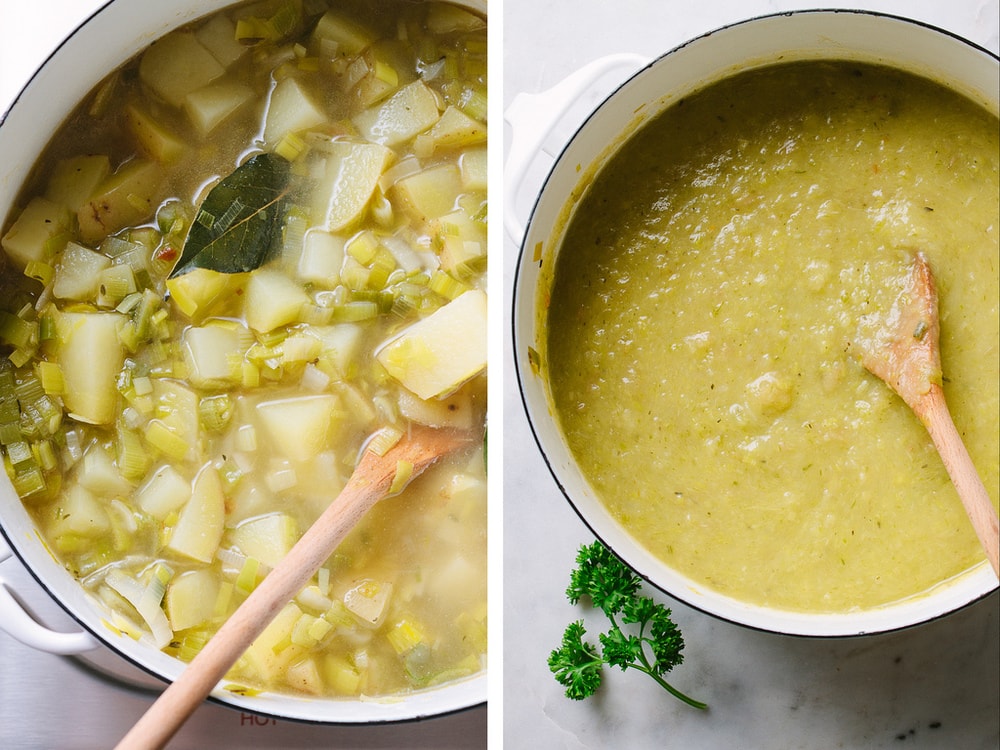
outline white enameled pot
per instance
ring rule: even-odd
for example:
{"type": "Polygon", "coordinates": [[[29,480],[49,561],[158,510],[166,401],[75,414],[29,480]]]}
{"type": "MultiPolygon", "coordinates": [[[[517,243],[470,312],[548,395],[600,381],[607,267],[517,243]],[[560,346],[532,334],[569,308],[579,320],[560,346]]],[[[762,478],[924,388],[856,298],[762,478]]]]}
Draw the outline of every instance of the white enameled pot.
{"type": "Polygon", "coordinates": [[[928,77],[954,89],[996,114],[1000,108],[1000,67],[996,55],[945,31],[895,16],[848,10],[819,10],[770,15],[731,25],[697,38],[645,64],[631,55],[599,60],[546,93],[516,97],[505,114],[513,133],[505,175],[505,226],[521,249],[516,271],[512,316],[514,357],[521,396],[535,438],[554,479],[579,516],[597,536],[650,583],[692,607],[734,623],[771,632],[805,636],[853,636],[897,630],[949,614],[997,590],[997,580],[986,562],[921,596],[877,609],[841,614],[808,614],[752,605],[707,589],[663,563],[637,542],[608,512],[585,478],[565,442],[556,420],[542,362],[540,371],[530,351],[544,351],[545,321],[543,311],[565,225],[590,178],[631,134],[678,99],[736,72],[781,61],[808,59],[854,60],[888,65],[928,77]],[[641,68],[591,112],[556,159],[535,202],[525,231],[516,210],[518,195],[532,159],[554,123],[592,79],[622,65],[641,68]]]}
{"type": "MultiPolygon", "coordinates": [[[[111,0],[68,37],[35,74],[0,120],[0,225],[8,213],[38,154],[76,104],[105,76],[170,30],[231,4],[234,0],[111,0]]],[[[155,649],[111,630],[104,622],[101,609],[49,553],[4,472],[0,471],[0,563],[14,553],[40,584],[82,628],[68,633],[47,630],[25,611],[0,572],[0,627],[25,644],[54,653],[73,655],[105,645],[129,661],[165,681],[178,677],[185,664],[155,649]]],[[[217,686],[211,699],[256,714],[318,723],[345,724],[380,723],[420,719],[447,714],[485,703],[487,678],[483,673],[439,687],[389,699],[345,700],[321,699],[273,693],[242,697],[217,686]]],[[[456,4],[486,15],[487,0],[453,0],[456,4]]]]}

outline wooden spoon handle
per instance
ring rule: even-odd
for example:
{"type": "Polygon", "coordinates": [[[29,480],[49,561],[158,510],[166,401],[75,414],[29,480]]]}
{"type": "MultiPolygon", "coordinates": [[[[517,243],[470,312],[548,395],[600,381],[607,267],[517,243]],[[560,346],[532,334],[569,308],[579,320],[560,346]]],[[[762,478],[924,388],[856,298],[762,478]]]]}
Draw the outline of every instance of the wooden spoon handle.
{"type": "Polygon", "coordinates": [[[960,435],[949,413],[941,386],[933,383],[930,391],[922,398],[920,408],[915,410],[927,429],[940,455],[995,574],[1000,578],[1000,527],[998,523],[998,515],[976,470],[960,435]]]}
{"type": "Polygon", "coordinates": [[[341,494],[307,531],[278,566],[266,577],[209,641],[175,681],[170,685],[117,745],[117,750],[136,750],[163,747],[255,639],[274,618],[279,610],[298,593],[346,535],[377,501],[386,494],[388,487],[378,483],[357,481],[352,478],[341,494]]]}
{"type": "Polygon", "coordinates": [[[473,434],[411,425],[407,436],[381,456],[367,449],[343,490],[277,565],[228,619],[180,675],[161,695],[118,744],[116,750],[146,750],[163,747],[283,606],[293,599],[356,524],[382,498],[399,490],[440,458],[472,440],[473,434]],[[404,465],[410,467],[403,480],[397,483],[397,474],[404,465]]]}

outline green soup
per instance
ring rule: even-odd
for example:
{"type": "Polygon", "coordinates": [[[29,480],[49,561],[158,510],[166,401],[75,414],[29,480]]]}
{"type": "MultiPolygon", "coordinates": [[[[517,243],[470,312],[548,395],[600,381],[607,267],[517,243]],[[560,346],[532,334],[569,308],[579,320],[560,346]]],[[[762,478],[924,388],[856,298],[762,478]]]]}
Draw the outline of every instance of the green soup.
{"type": "Polygon", "coordinates": [[[937,84],[882,67],[807,61],[742,73],[678,102],[632,137],[598,173],[575,209],[564,234],[547,313],[546,369],[563,432],[590,482],[614,516],[651,552],[705,586],[747,601],[794,610],[840,612],[872,607],[913,596],[984,561],[983,553],[925,429],[895,394],[862,368],[849,344],[862,318],[892,301],[884,295],[907,269],[907,258],[918,248],[929,258],[939,288],[945,392],[954,418],[994,502],[998,495],[1000,372],[998,308],[998,121],[994,115],[937,84]]]}

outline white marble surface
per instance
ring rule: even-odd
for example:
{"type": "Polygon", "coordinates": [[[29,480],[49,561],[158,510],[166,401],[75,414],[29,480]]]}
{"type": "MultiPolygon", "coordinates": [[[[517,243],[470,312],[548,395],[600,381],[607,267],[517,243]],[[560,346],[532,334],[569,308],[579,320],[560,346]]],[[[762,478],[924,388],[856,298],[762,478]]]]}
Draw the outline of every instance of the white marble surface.
{"type": "MultiPolygon", "coordinates": [[[[546,659],[566,624],[587,611],[570,605],[563,595],[578,546],[594,539],[563,498],[539,457],[521,408],[509,348],[504,349],[504,725],[505,748],[524,748],[801,749],[806,750],[900,748],[988,750],[1000,743],[1000,612],[996,595],[949,618],[910,631],[862,639],[823,641],[774,636],[717,621],[659,594],[672,609],[686,639],[686,662],[669,675],[679,688],[711,704],[707,712],[696,711],[667,696],[643,674],[605,671],[605,686],[597,696],[582,703],[570,702],[547,670],[546,659]]],[[[811,7],[831,7],[832,3],[630,0],[504,0],[504,109],[517,93],[543,91],[589,61],[611,53],[635,52],[654,57],[690,38],[731,22],[771,12],[811,7]]],[[[904,15],[959,33],[996,53],[999,33],[997,0],[852,2],[855,7],[904,15]]],[[[505,237],[504,262],[506,297],[510,299],[517,247],[505,237]]],[[[595,635],[602,620],[586,616],[595,635]]]]}

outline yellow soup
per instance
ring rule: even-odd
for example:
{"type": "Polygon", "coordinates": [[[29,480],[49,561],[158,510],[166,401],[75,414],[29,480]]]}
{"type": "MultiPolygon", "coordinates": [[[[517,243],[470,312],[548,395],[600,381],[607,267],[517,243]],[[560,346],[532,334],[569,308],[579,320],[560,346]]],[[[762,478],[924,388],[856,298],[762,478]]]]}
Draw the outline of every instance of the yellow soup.
{"type": "Polygon", "coordinates": [[[983,555],[951,483],[923,427],[895,394],[862,368],[850,344],[863,316],[885,309],[913,250],[925,252],[939,285],[945,392],[954,417],[994,503],[998,495],[1000,368],[998,309],[998,121],[993,114],[929,81],[875,66],[810,62],[781,65],[738,75],[677,103],[631,138],[593,180],[569,221],[556,265],[547,316],[546,369],[564,434],[589,480],[615,517],[649,550],[701,584],[749,602],[796,610],[841,612],[880,605],[917,594],[983,561],[983,555]]]}

